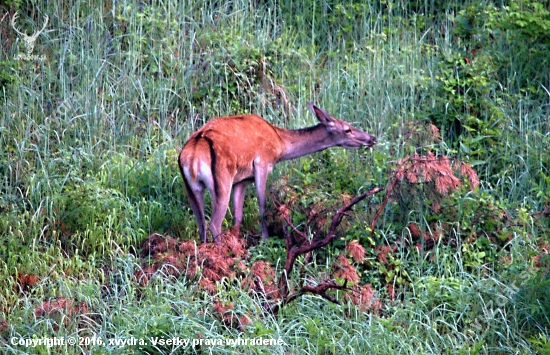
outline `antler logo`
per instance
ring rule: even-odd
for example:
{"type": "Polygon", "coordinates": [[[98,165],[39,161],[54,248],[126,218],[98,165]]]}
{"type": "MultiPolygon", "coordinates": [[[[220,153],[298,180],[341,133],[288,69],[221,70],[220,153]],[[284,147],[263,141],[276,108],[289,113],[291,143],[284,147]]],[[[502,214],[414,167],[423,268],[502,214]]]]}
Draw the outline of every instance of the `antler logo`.
{"type": "Polygon", "coordinates": [[[15,13],[11,21],[12,28],[19,34],[25,43],[27,54],[27,59],[31,58],[32,53],[34,49],[36,39],[44,30],[46,27],[49,19],[48,15],[44,16],[45,23],[41,29],[30,36],[18,30],[15,25],[15,22],[19,16],[19,14],[15,13]]]}

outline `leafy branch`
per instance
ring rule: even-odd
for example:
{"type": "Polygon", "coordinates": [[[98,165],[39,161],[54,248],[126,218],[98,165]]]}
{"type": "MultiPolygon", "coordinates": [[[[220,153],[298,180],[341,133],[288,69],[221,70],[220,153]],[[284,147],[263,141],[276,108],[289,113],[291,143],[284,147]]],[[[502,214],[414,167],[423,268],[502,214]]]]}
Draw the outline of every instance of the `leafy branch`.
{"type": "Polygon", "coordinates": [[[456,191],[463,182],[456,176],[456,172],[468,179],[471,190],[475,189],[479,184],[479,180],[476,172],[470,165],[457,159],[453,160],[446,156],[435,156],[432,152],[428,152],[426,156],[421,156],[416,153],[410,156],[405,157],[397,162],[396,166],[390,174],[386,196],[375,215],[371,223],[371,236],[374,236],[376,221],[386,206],[397,187],[404,183],[415,185],[419,185],[430,186],[426,193],[429,198],[432,202],[432,208],[435,212],[439,212],[440,206],[441,198],[446,196],[451,192],[456,191]]]}

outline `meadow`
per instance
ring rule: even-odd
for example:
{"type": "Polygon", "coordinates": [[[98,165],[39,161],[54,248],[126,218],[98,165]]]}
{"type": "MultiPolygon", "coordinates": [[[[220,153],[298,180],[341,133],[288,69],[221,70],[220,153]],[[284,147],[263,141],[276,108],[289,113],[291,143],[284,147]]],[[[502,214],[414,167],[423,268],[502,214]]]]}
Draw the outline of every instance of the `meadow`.
{"type": "MultiPolygon", "coordinates": [[[[6,0],[0,6],[0,286],[0,354],[189,354],[193,353],[302,354],[550,354],[550,9],[545,1],[302,1],[248,0],[114,1],[6,0]],[[198,248],[198,229],[185,195],[176,157],[189,135],[213,117],[255,112],[279,127],[299,128],[317,124],[307,105],[308,101],[378,137],[373,149],[353,151],[336,148],[277,165],[268,181],[268,216],[272,238],[259,243],[260,223],[254,188],[248,188],[240,240],[216,258],[198,248]],[[328,231],[332,215],[352,198],[377,186],[386,188],[353,206],[337,229],[338,238],[308,257],[299,256],[287,280],[289,290],[335,282],[326,294],[306,292],[283,304],[277,286],[287,255],[285,241],[293,236],[312,240],[328,231]],[[30,43],[24,35],[38,34],[30,43]]],[[[233,216],[228,212],[223,228],[231,228],[233,216]]]]}

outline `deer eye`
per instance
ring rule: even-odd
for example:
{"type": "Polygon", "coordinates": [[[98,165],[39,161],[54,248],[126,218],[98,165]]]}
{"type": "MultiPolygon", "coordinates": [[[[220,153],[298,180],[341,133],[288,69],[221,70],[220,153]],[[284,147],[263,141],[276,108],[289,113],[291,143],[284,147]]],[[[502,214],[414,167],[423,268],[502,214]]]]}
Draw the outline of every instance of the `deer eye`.
{"type": "Polygon", "coordinates": [[[346,134],[350,134],[352,131],[353,130],[349,127],[346,127],[345,126],[344,131],[346,134]]]}

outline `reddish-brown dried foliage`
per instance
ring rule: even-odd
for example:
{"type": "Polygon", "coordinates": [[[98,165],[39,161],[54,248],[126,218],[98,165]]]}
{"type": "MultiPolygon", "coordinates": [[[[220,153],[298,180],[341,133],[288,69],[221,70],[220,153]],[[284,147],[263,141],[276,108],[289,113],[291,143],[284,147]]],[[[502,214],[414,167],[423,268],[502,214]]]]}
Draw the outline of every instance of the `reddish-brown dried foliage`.
{"type": "Polygon", "coordinates": [[[17,277],[17,286],[19,290],[19,292],[28,292],[33,286],[39,282],[40,282],[40,278],[38,276],[30,274],[18,274],[17,277]]]}
{"type": "Polygon", "coordinates": [[[269,299],[276,299],[280,297],[279,295],[278,288],[276,281],[276,273],[269,262],[265,261],[255,261],[251,268],[251,272],[254,278],[254,289],[261,292],[269,299]]]}
{"type": "Polygon", "coordinates": [[[88,313],[88,308],[86,302],[79,302],[75,304],[75,302],[69,299],[62,297],[55,300],[43,302],[40,306],[36,307],[34,313],[36,317],[50,316],[57,313],[64,314],[68,316],[72,316],[80,314],[84,314],[88,313]]]}
{"type": "Polygon", "coordinates": [[[239,262],[246,252],[244,240],[229,231],[221,234],[222,244],[206,243],[197,246],[195,242],[191,241],[178,242],[174,237],[153,234],[147,238],[143,245],[142,257],[147,266],[136,272],[135,276],[142,285],[146,285],[155,272],[162,269],[165,274],[177,276],[183,272],[190,278],[197,276],[197,270],[201,269],[201,286],[211,292],[215,292],[214,283],[224,278],[233,279],[236,274],[235,265],[243,266],[239,262]]]}
{"type": "Polygon", "coordinates": [[[2,333],[8,330],[9,328],[9,324],[6,320],[2,319],[0,319],[0,333],[2,333]]]}
{"type": "Polygon", "coordinates": [[[420,238],[422,234],[418,226],[412,222],[408,224],[408,228],[410,232],[412,237],[416,239],[420,238]]]}
{"type": "Polygon", "coordinates": [[[455,175],[458,174],[467,179],[471,190],[474,190],[479,184],[478,176],[471,166],[458,160],[452,160],[446,156],[437,156],[430,151],[424,156],[415,153],[396,162],[394,170],[390,174],[388,185],[386,192],[386,197],[376,213],[371,223],[371,235],[374,235],[376,222],[389,200],[394,198],[400,191],[400,196],[417,196],[421,191],[426,200],[431,200],[431,207],[434,212],[439,213],[441,208],[441,200],[450,193],[455,192],[462,185],[462,181],[455,175]],[[421,184],[424,188],[420,190],[413,187],[421,184]]]}
{"type": "Polygon", "coordinates": [[[337,262],[332,264],[333,276],[337,279],[341,279],[345,280],[349,284],[354,284],[360,281],[360,278],[355,268],[351,263],[349,259],[347,259],[344,255],[340,255],[337,259],[337,262]]]}
{"type": "Polygon", "coordinates": [[[479,180],[476,173],[471,166],[458,160],[454,160],[454,167],[452,161],[446,156],[435,156],[432,152],[428,152],[426,156],[421,156],[415,153],[400,160],[393,174],[395,179],[412,184],[429,183],[434,183],[435,191],[444,197],[450,192],[454,191],[463,183],[454,173],[458,173],[469,181],[472,190],[479,185],[479,180]]]}
{"type": "Polygon", "coordinates": [[[358,306],[361,311],[369,311],[378,312],[382,309],[382,304],[380,300],[376,298],[376,294],[374,290],[370,284],[366,284],[359,287],[354,288],[351,292],[349,292],[344,295],[344,299],[348,299],[354,304],[358,306]]]}
{"type": "Polygon", "coordinates": [[[375,247],[375,251],[377,254],[377,258],[381,263],[386,264],[388,263],[388,256],[389,254],[394,252],[397,248],[396,244],[392,246],[386,245],[379,245],[375,247]]]}
{"type": "Polygon", "coordinates": [[[365,259],[365,248],[356,240],[352,240],[347,244],[346,249],[351,256],[355,262],[362,263],[365,259]]]}

